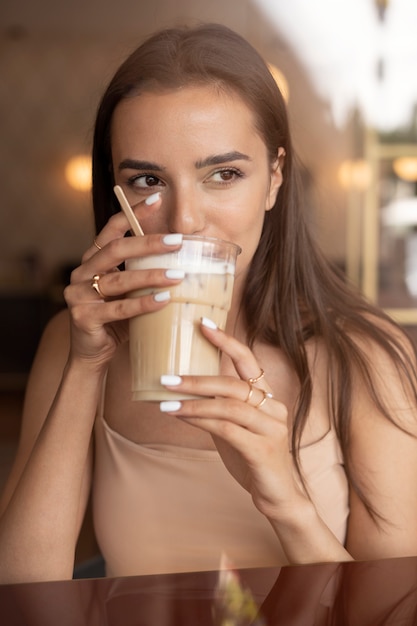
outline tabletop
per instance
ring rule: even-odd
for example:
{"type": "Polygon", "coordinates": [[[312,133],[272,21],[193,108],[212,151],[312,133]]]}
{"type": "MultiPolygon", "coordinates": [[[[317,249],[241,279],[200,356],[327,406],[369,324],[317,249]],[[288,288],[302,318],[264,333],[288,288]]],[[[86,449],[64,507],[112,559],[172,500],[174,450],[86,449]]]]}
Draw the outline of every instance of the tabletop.
{"type": "Polygon", "coordinates": [[[228,568],[212,572],[197,572],[118,578],[107,578],[20,584],[0,586],[0,625],[5,626],[177,626],[345,626],[410,626],[417,626],[417,557],[401,558],[364,562],[330,563],[274,568],[235,570],[228,568]]]}

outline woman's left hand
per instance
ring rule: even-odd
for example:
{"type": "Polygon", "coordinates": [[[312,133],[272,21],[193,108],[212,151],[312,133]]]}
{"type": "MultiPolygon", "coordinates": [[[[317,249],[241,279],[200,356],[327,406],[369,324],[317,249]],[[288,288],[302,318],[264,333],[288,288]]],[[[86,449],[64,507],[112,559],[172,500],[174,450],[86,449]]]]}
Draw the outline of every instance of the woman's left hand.
{"type": "Polygon", "coordinates": [[[230,357],[240,378],[229,376],[185,376],[177,379],[178,385],[164,385],[172,391],[178,390],[197,395],[202,398],[161,404],[160,409],[210,433],[226,467],[235,479],[250,493],[257,508],[269,518],[276,518],[293,507],[295,499],[304,498],[289,447],[289,438],[287,421],[288,413],[286,406],[272,396],[271,389],[264,377],[260,377],[262,371],[250,349],[237,340],[218,329],[212,329],[202,326],[203,334],[226,355],[230,357]]]}

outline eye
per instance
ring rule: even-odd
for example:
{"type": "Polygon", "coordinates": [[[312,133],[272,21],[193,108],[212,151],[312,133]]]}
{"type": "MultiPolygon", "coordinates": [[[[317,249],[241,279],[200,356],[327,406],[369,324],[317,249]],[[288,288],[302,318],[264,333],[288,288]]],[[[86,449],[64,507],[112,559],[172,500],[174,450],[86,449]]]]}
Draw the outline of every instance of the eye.
{"type": "Polygon", "coordinates": [[[163,184],[161,180],[157,177],[151,174],[140,174],[142,175],[137,175],[130,177],[128,181],[128,185],[133,188],[146,189],[157,186],[163,184]]]}
{"type": "Polygon", "coordinates": [[[237,168],[233,168],[227,167],[229,168],[223,168],[220,170],[218,170],[211,175],[210,180],[213,182],[221,184],[226,184],[231,183],[235,180],[243,177],[243,173],[237,168]]]}

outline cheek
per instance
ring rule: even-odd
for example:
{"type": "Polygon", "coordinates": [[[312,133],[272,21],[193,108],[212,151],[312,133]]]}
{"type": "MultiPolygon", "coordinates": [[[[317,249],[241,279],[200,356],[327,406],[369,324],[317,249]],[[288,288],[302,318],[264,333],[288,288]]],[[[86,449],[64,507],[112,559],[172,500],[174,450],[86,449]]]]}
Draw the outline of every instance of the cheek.
{"type": "Polygon", "coordinates": [[[243,251],[239,259],[246,262],[251,259],[258,245],[261,234],[266,212],[266,208],[269,196],[265,186],[256,188],[256,186],[247,184],[242,189],[225,199],[223,209],[213,211],[211,222],[219,224],[223,224],[229,234],[230,238],[241,246],[243,251]]]}
{"type": "Polygon", "coordinates": [[[233,217],[235,228],[245,231],[249,225],[256,228],[263,224],[265,212],[269,207],[269,186],[266,182],[262,184],[256,184],[249,182],[247,184],[241,185],[238,190],[234,190],[222,199],[223,210],[233,217]]]}
{"type": "Polygon", "coordinates": [[[236,225],[231,235],[232,240],[241,246],[242,251],[238,258],[237,265],[237,272],[242,272],[246,271],[252,260],[260,241],[264,219],[265,211],[261,211],[256,218],[252,217],[248,220],[237,218],[238,226],[236,225]]]}
{"type": "Polygon", "coordinates": [[[163,204],[155,207],[151,206],[142,205],[136,212],[138,218],[145,234],[163,233],[167,231],[167,227],[168,219],[163,204]]]}

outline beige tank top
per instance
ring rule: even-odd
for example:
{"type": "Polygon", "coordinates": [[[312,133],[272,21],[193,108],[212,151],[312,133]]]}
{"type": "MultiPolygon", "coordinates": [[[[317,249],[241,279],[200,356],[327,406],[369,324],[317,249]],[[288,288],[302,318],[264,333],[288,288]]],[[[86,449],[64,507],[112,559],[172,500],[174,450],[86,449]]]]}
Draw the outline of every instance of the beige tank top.
{"type": "MultiPolygon", "coordinates": [[[[221,558],[224,554],[238,568],[286,565],[287,561],[279,541],[266,518],[257,511],[250,496],[229,474],[216,451],[185,448],[171,445],[143,445],[132,442],[110,428],[102,416],[98,416],[96,424],[96,452],[93,491],[93,511],[96,536],[107,566],[107,575],[112,577],[160,573],[215,570],[219,568],[221,558]]],[[[335,432],[331,430],[321,440],[300,450],[300,459],[311,497],[324,521],[343,544],[345,538],[348,512],[348,487],[339,445],[335,432]]]]}

